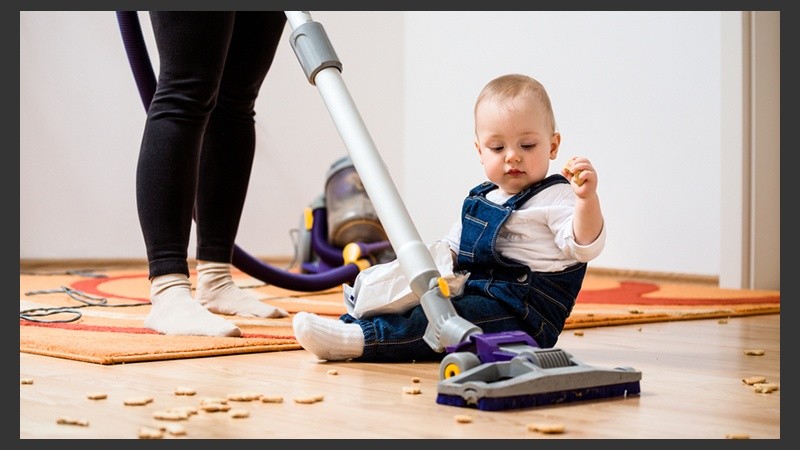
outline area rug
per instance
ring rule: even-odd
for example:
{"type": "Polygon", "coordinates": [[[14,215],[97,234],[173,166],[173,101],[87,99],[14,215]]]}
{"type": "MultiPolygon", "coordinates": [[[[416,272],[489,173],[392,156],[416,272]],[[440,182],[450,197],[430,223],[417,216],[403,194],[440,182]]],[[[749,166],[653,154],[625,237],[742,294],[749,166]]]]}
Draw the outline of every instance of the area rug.
{"type": "MultiPolygon", "coordinates": [[[[238,271],[234,272],[234,281],[268,304],[282,308],[290,313],[290,318],[262,319],[226,316],[244,332],[241,337],[164,336],[144,327],[142,322],[149,311],[147,269],[112,269],[53,272],[39,271],[20,273],[20,352],[107,365],[125,363],[249,353],[286,351],[300,349],[291,329],[291,315],[300,311],[307,311],[334,318],[345,312],[341,286],[318,292],[296,292],[269,285],[238,271]]],[[[722,289],[706,284],[681,282],[643,281],[627,277],[594,274],[590,270],[565,329],[571,329],[680,320],[722,318],[780,312],[780,291],[722,289]]]]}

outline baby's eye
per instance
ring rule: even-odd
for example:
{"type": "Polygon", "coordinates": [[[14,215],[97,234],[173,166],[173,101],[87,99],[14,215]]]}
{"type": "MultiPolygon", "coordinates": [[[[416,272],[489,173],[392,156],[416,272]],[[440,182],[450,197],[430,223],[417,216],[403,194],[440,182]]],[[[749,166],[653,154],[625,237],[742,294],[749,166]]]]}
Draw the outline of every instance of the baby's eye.
{"type": "Polygon", "coordinates": [[[503,150],[504,148],[504,146],[489,146],[489,149],[493,151],[494,152],[499,152],[503,150]]]}
{"type": "Polygon", "coordinates": [[[533,148],[537,145],[534,143],[530,143],[532,144],[521,144],[521,147],[524,149],[528,150],[533,148]]]}

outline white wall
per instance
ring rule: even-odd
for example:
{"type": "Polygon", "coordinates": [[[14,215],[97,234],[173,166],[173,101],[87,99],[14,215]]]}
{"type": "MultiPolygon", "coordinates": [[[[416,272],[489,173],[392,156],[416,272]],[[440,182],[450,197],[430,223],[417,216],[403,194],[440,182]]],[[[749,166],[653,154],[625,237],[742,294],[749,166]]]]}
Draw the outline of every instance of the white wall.
{"type": "MultiPolygon", "coordinates": [[[[560,156],[551,166],[556,171],[572,153],[589,155],[598,169],[601,195],[609,233],[606,251],[592,264],[597,267],[707,275],[719,275],[720,181],[720,12],[313,12],[313,18],[323,24],[344,67],[343,77],[425,243],[441,237],[457,217],[464,193],[484,178],[472,144],[472,109],[475,96],[489,79],[507,72],[522,72],[540,79],[550,92],[563,140],[560,156]]],[[[144,112],[127,62],[114,12],[20,12],[20,258],[144,258],[144,250],[135,207],[134,175],[144,112]]],[[[251,255],[290,256],[293,249],[289,231],[299,225],[303,208],[322,191],[326,169],[345,150],[315,87],[307,83],[286,38],[265,84],[257,109],[258,150],[238,242],[251,255]]],[[[140,13],[145,31],[150,32],[146,14],[140,13]]]]}

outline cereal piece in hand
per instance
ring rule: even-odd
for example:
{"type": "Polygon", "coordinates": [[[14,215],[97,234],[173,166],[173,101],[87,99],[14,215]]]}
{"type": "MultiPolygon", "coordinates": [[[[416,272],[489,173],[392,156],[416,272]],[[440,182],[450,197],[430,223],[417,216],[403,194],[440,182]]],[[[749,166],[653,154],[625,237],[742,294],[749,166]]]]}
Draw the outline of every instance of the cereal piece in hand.
{"type": "Polygon", "coordinates": [[[573,182],[580,186],[584,183],[579,177],[582,170],[578,170],[573,172],[572,167],[572,163],[575,158],[570,158],[567,162],[563,168],[563,172],[566,172],[565,177],[569,179],[573,182]]]}

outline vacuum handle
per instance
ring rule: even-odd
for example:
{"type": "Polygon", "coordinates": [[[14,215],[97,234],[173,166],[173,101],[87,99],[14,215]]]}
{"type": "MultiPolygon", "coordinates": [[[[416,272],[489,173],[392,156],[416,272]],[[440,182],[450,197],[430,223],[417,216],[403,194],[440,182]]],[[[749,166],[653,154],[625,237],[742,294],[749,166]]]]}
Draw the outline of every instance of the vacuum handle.
{"type": "Polygon", "coordinates": [[[440,274],[427,248],[422,242],[391,177],[343,81],[341,74],[341,63],[336,59],[335,54],[322,26],[313,20],[307,11],[285,11],[287,19],[292,28],[291,44],[311,84],[316,85],[341,137],[359,176],[394,249],[403,272],[411,282],[411,290],[420,297],[437,284],[440,274]]]}

